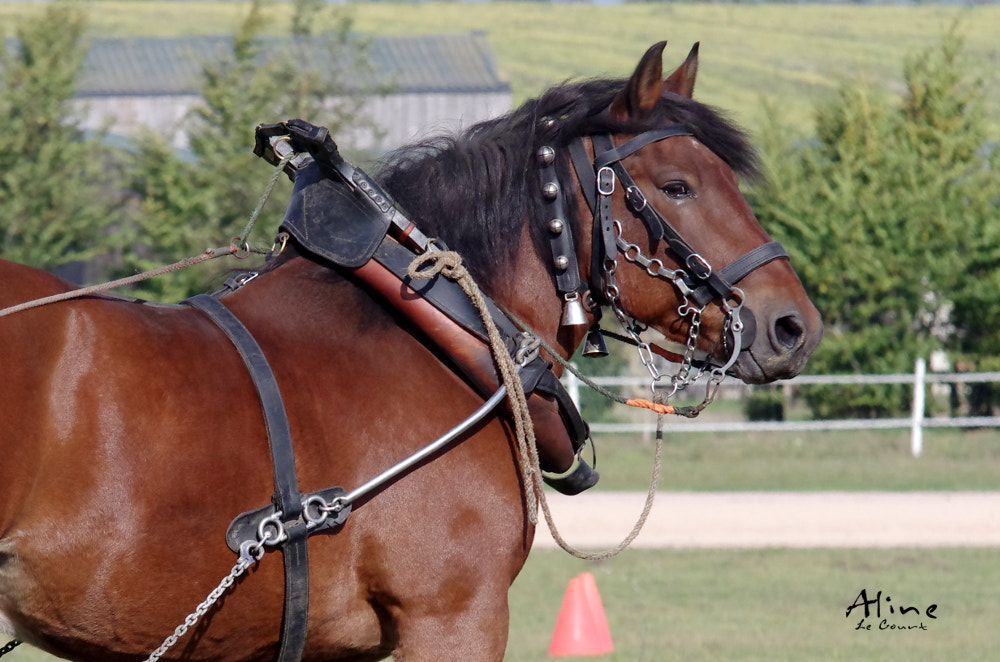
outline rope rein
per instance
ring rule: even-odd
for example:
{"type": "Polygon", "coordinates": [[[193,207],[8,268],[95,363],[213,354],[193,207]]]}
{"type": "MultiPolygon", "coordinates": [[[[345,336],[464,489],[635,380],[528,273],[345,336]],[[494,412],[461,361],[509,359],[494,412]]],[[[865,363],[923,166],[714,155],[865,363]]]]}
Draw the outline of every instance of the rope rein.
{"type": "Polygon", "coordinates": [[[512,410],[517,439],[520,465],[525,479],[528,514],[531,523],[537,523],[537,505],[540,500],[547,515],[547,508],[542,495],[542,478],[533,427],[517,368],[507,350],[477,285],[462,263],[461,257],[456,252],[432,250],[410,262],[408,274],[411,278],[428,279],[440,274],[458,283],[477,309],[487,331],[492,353],[503,382],[507,387],[507,394],[512,410]]]}
{"type": "MultiPolygon", "coordinates": [[[[543,487],[541,470],[535,442],[534,428],[527,406],[527,402],[514,359],[510,356],[477,285],[462,263],[461,257],[456,252],[431,250],[415,259],[409,266],[408,275],[412,278],[427,279],[439,274],[457,282],[475,306],[487,330],[493,357],[505,385],[513,414],[519,461],[524,478],[529,520],[537,525],[537,509],[540,505],[553,539],[563,550],[580,559],[593,561],[611,558],[627,548],[639,534],[652,508],[659,480],[662,454],[662,426],[664,414],[670,412],[654,409],[658,414],[654,464],[649,488],[643,510],[630,533],[616,547],[600,552],[586,552],[573,547],[560,534],[552,516],[543,487]]],[[[538,339],[545,350],[562,362],[562,358],[542,340],[538,339]]],[[[607,393],[615,401],[627,403],[625,399],[607,393]]],[[[525,331],[524,324],[512,316],[513,321],[525,331]]],[[[651,404],[666,407],[661,401],[651,404]]],[[[601,392],[607,391],[592,384],[601,392]]],[[[659,401],[661,396],[658,392],[655,397],[659,401]]]]}
{"type": "MultiPolygon", "coordinates": [[[[577,379],[602,396],[617,403],[633,407],[648,409],[660,415],[677,415],[687,417],[695,417],[699,412],[695,406],[677,406],[662,402],[662,395],[659,391],[655,392],[653,401],[643,398],[627,398],[601,386],[584,374],[572,363],[563,357],[552,347],[542,339],[538,338],[541,347],[548,353],[550,357],[574,375],[577,379]]],[[[522,320],[505,308],[501,308],[502,312],[506,315],[525,333],[531,333],[530,329],[522,320]]]]}
{"type": "Polygon", "coordinates": [[[228,247],[209,248],[201,254],[183,259],[174,263],[119,279],[95,285],[83,287],[0,309],[0,318],[9,315],[53,303],[82,297],[127,286],[220,257],[233,255],[240,259],[248,258],[251,253],[266,254],[267,250],[251,248],[248,242],[248,238],[279,177],[283,172],[287,157],[279,161],[261,195],[256,206],[251,213],[248,222],[240,235],[233,237],[228,247]]]}

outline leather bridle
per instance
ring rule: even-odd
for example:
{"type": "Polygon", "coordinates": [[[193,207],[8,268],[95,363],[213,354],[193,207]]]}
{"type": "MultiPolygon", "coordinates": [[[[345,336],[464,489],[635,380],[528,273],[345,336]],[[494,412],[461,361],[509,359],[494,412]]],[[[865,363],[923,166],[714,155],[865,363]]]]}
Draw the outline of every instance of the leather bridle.
{"type": "Polygon", "coordinates": [[[719,301],[726,314],[724,341],[731,355],[724,364],[713,369],[718,382],[735,362],[741,350],[748,349],[754,339],[742,337],[750,311],[744,307],[744,292],[735,285],[751,272],[776,259],[787,259],[788,255],[779,242],[770,241],[757,246],[718,270],[688,243],[649,201],[647,196],[630,175],[623,162],[628,157],[650,144],[674,137],[695,135],[686,125],[675,123],[662,128],[645,131],[617,146],[609,133],[590,136],[594,152],[592,161],[587,151],[584,137],[570,143],[570,155],[579,184],[593,216],[592,243],[589,294],[596,304],[609,306],[640,349],[640,356],[656,381],[660,374],[652,364],[649,346],[638,336],[646,327],[627,316],[621,305],[615,276],[619,254],[645,267],[648,274],[671,281],[684,299],[678,311],[682,317],[690,317],[689,336],[682,358],[681,374],[673,378],[674,391],[686,385],[695,350],[702,311],[711,301],[719,301]],[[614,219],[612,211],[613,197],[619,183],[623,190],[626,204],[633,215],[642,221],[654,239],[664,242],[681,267],[675,270],[666,268],[660,260],[643,256],[637,245],[622,239],[620,222],[614,219]]]}

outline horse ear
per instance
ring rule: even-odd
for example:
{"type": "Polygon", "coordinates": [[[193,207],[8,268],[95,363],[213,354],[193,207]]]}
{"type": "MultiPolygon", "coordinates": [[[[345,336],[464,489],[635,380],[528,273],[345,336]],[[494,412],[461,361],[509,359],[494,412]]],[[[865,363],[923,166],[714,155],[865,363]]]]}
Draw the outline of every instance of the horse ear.
{"type": "Polygon", "coordinates": [[[652,110],[660,99],[664,83],[662,79],[662,54],[667,42],[662,41],[655,44],[645,53],[622,93],[616,98],[611,107],[611,114],[621,116],[640,116],[652,110]]]}
{"type": "Polygon", "coordinates": [[[696,42],[682,65],[668,77],[664,83],[664,89],[682,96],[692,98],[697,73],[698,61],[699,43],[696,42]]]}

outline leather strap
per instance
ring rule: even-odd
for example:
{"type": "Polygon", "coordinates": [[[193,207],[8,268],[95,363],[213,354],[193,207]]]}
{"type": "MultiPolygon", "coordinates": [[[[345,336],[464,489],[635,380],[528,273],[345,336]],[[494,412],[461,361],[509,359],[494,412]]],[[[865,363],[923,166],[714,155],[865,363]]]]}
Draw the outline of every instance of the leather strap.
{"type": "Polygon", "coordinates": [[[619,162],[649,144],[663,140],[670,137],[694,135],[684,124],[672,124],[660,129],[647,131],[634,137],[620,146],[608,148],[595,155],[594,168],[596,169],[619,162]]]}
{"type": "Polygon", "coordinates": [[[547,151],[539,155],[539,174],[543,200],[543,208],[546,215],[545,221],[554,265],[557,288],[561,298],[573,293],[580,293],[582,283],[576,253],[571,224],[566,214],[565,199],[556,168],[555,153],[551,148],[542,148],[547,151]]]}
{"type": "Polygon", "coordinates": [[[271,453],[275,488],[273,499],[274,507],[283,514],[282,518],[288,538],[281,546],[284,558],[285,580],[285,595],[280,650],[278,662],[299,662],[304,649],[307,628],[309,575],[307,549],[308,530],[302,518],[302,496],[298,488],[290,429],[278,384],[262,350],[248,330],[225,305],[208,295],[200,294],[183,302],[205,314],[225,333],[243,358],[257,392],[264,415],[271,453]]]}
{"type": "Polygon", "coordinates": [[[570,143],[569,149],[572,161],[577,178],[581,185],[581,189],[587,201],[592,214],[596,213],[596,204],[595,189],[591,184],[597,181],[593,165],[582,140],[575,140],[570,143]]]}
{"type": "Polygon", "coordinates": [[[692,248],[647,200],[621,161],[648,144],[676,136],[693,135],[684,124],[673,124],[661,129],[644,132],[616,148],[608,135],[592,135],[595,154],[593,165],[589,165],[582,141],[578,140],[571,147],[571,155],[581,186],[594,214],[594,244],[591,280],[593,292],[602,292],[595,284],[600,283],[600,273],[595,271],[607,256],[614,255],[617,248],[615,243],[608,243],[608,227],[611,217],[611,202],[610,187],[602,183],[602,174],[611,170],[624,189],[626,201],[632,213],[643,221],[654,238],[665,241],[680,263],[685,272],[691,300],[700,308],[716,298],[728,299],[732,294],[733,286],[750,272],[776,259],[789,257],[779,242],[768,242],[753,249],[718,271],[692,248]],[[589,181],[596,181],[595,189],[590,188],[589,181]]]}
{"type": "Polygon", "coordinates": [[[734,285],[751,272],[767,263],[776,259],[788,259],[789,257],[786,251],[778,241],[770,241],[755,248],[736,259],[718,272],[721,279],[730,285],[734,285]]]}
{"type": "MultiPolygon", "coordinates": [[[[407,268],[415,256],[411,251],[390,238],[385,238],[373,256],[373,260],[388,270],[407,287],[411,289],[452,321],[479,339],[487,347],[489,343],[489,337],[478,311],[473,305],[459,284],[439,274],[428,280],[416,280],[409,277],[407,268]]],[[[579,446],[588,438],[589,431],[583,418],[560,382],[550,370],[551,364],[539,355],[523,367],[521,374],[522,385],[527,395],[536,389],[553,398],[559,405],[560,413],[575,444],[579,446]]],[[[503,339],[509,353],[514,356],[524,335],[506,314],[502,312],[490,298],[484,295],[487,308],[503,339]]],[[[481,391],[482,397],[488,397],[497,384],[490,383],[487,389],[481,391]]],[[[457,366],[461,372],[466,373],[472,368],[457,361],[457,366]]],[[[435,341],[440,342],[440,338],[436,338],[433,329],[424,329],[435,341]]],[[[446,249],[438,240],[439,249],[446,249]]]]}
{"type": "MultiPolygon", "coordinates": [[[[604,261],[609,259],[613,259],[617,252],[617,247],[614,231],[614,220],[612,211],[613,195],[616,183],[615,172],[606,167],[594,167],[597,212],[594,217],[592,244],[591,275],[590,274],[592,296],[597,300],[606,300],[605,289],[614,283],[605,283],[604,261]]],[[[610,135],[594,135],[592,141],[596,152],[603,152],[613,148],[614,144],[610,135]]]]}

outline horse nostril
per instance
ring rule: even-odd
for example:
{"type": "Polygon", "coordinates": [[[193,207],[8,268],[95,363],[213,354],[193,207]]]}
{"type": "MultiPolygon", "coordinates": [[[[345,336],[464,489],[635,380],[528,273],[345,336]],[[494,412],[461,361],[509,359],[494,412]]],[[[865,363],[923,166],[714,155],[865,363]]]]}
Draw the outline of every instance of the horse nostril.
{"type": "Polygon", "coordinates": [[[773,337],[776,344],[782,348],[789,350],[793,350],[802,344],[806,331],[805,325],[797,315],[789,315],[777,319],[774,323],[773,328],[773,337]]]}

